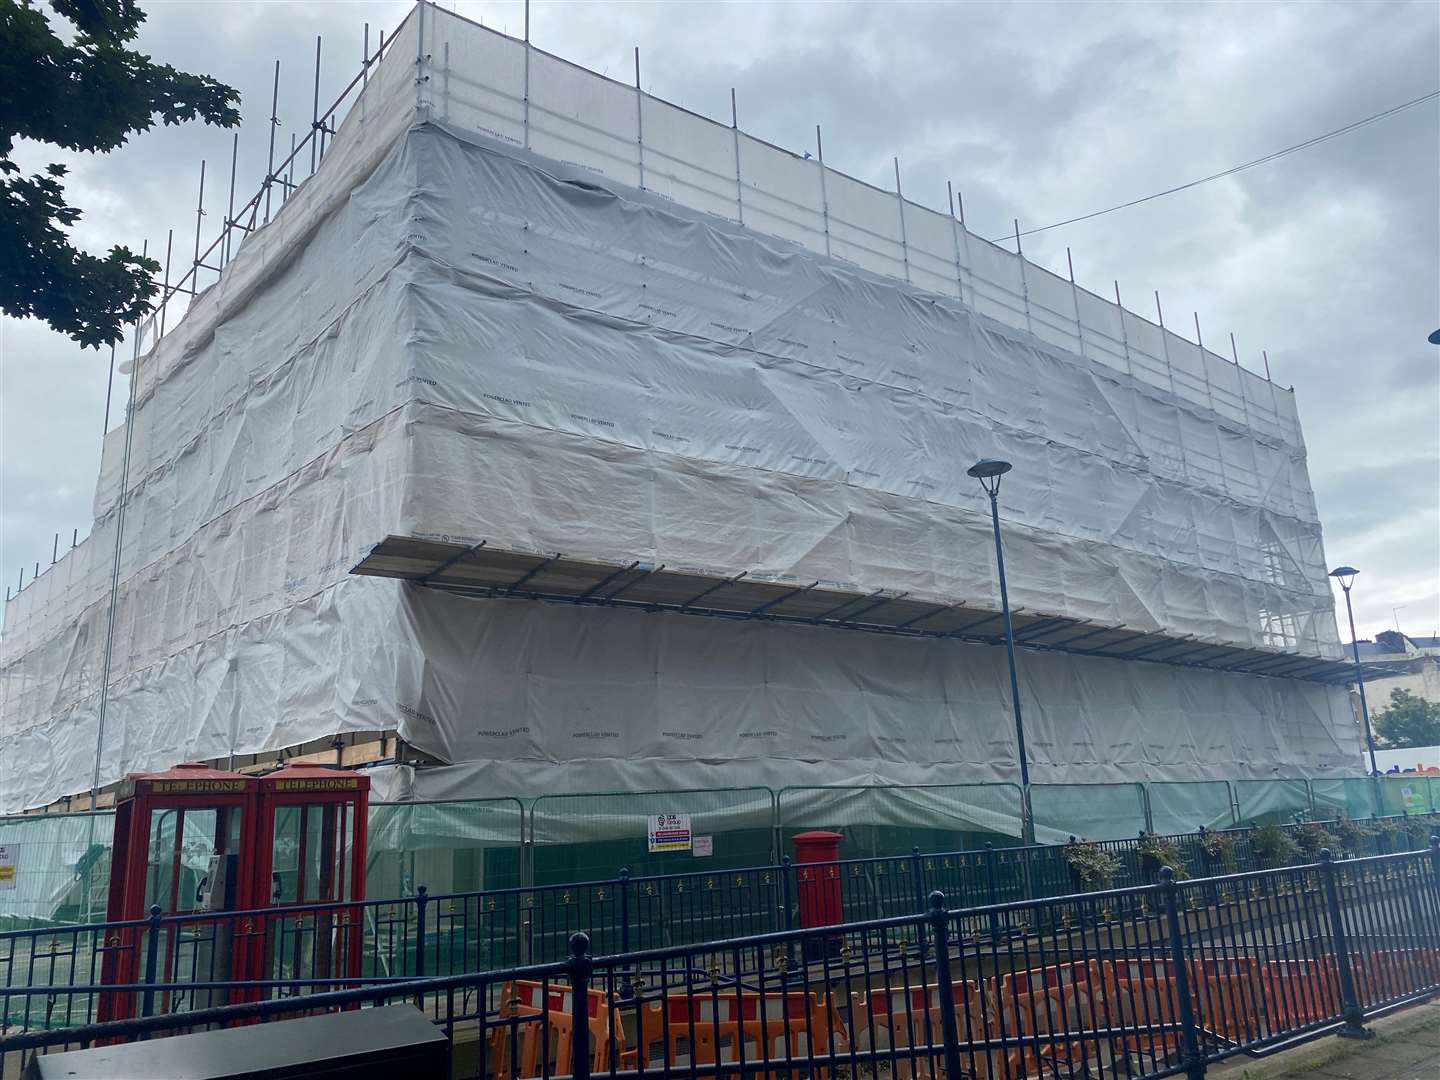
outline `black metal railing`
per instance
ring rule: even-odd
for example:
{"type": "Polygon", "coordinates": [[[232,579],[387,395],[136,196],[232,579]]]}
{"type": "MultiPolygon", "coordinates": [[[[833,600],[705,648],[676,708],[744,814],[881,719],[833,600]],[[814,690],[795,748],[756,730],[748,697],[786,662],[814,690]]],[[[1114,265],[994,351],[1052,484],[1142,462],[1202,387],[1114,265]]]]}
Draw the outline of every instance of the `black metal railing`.
{"type": "MultiPolygon", "coordinates": [[[[785,1072],[824,1077],[835,1069],[992,1080],[1097,1073],[1111,1069],[1144,1078],[1203,1074],[1207,1064],[1241,1052],[1259,1053],[1327,1032],[1362,1035],[1367,1017],[1440,992],[1440,836],[1427,849],[1332,862],[1328,849],[1310,864],[1181,881],[1164,869],[1154,884],[956,909],[939,889],[927,894],[922,912],[669,947],[607,953],[583,930],[568,935],[565,956],[548,963],[423,978],[407,977],[289,997],[166,1012],[163,995],[185,988],[161,983],[128,987],[148,1000],[152,1015],[132,1020],[7,1034],[0,1041],[0,1076],[22,1067],[27,1056],[98,1043],[269,1021],[344,1008],[410,1001],[448,1035],[452,1076],[502,1080],[598,1076],[695,1080],[785,1072]]],[[[418,926],[426,931],[434,899],[418,897],[418,926]]]]}
{"type": "MultiPolygon", "coordinates": [[[[1261,831],[1241,829],[1098,843],[1006,848],[795,864],[631,878],[625,870],[611,880],[430,896],[423,886],[411,897],[238,912],[198,912],[126,923],[103,923],[0,933],[0,1033],[92,1023],[122,1006],[132,1015],[148,1000],[156,1012],[179,1012],[229,1003],[236,983],[246,983],[254,993],[291,996],[322,991],[344,977],[375,981],[457,974],[562,960],[574,932],[586,931],[596,952],[618,953],[796,930],[819,924],[912,916],[924,911],[927,894],[941,890],[955,907],[992,907],[1104,888],[1131,888],[1153,884],[1162,860],[1190,878],[1264,869],[1264,860],[1289,854],[1301,861],[1317,837],[1338,848],[1342,839],[1352,844],[1346,854],[1365,855],[1419,848],[1434,816],[1271,827],[1266,834],[1272,848],[1278,835],[1291,843],[1277,855],[1259,843],[1261,831]],[[118,972],[137,982],[166,987],[151,998],[106,1003],[97,988],[118,972]],[[1076,856],[1088,847],[1112,856],[1113,874],[1087,879],[1076,856]]],[[[998,910],[990,915],[992,939],[1025,930],[998,910]]],[[[1070,910],[1063,902],[1033,916],[1059,918],[1070,910]]]]}

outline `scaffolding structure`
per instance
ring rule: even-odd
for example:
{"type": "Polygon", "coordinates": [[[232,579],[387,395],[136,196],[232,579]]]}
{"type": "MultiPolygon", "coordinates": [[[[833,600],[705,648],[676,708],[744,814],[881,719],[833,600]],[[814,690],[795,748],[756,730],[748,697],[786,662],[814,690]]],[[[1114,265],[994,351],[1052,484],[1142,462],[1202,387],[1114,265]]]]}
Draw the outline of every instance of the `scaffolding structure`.
{"type": "Polygon", "coordinates": [[[695,759],[727,758],[714,783],[761,762],[828,761],[824,784],[869,777],[909,783],[1008,778],[1014,751],[988,720],[1000,696],[993,649],[996,596],[980,498],[955,466],[998,447],[1018,464],[1004,500],[1040,773],[1055,782],[1086,768],[1167,780],[1198,767],[1212,781],[1290,764],[1313,776],[1354,771],[1354,736],[1344,695],[1327,684],[1344,673],[1293,393],[1185,338],[969,233],[961,211],[932,211],[894,192],[851,179],[813,158],[771,145],[648,94],[617,82],[422,3],[323,113],[315,92],[310,129],[283,158],[275,147],[278,66],[265,182],[236,210],[234,172],[219,234],[203,249],[204,170],[191,266],[172,283],[168,243],[163,304],[134,336],[128,419],[107,437],[92,533],[7,603],[0,708],[0,809],[17,809],[108,782],[141,765],[277,749],[338,732],[394,730],[474,783],[499,763],[534,762],[528,790],[595,790],[574,773],[593,757],[618,787],[688,786],[695,759]],[[927,639],[883,645],[812,634],[837,626],[927,639]],[[645,620],[644,610],[713,616],[704,628],[645,620]],[[678,578],[691,592],[638,599],[678,578]],[[734,662],[721,680],[702,670],[717,655],[734,662]]]}

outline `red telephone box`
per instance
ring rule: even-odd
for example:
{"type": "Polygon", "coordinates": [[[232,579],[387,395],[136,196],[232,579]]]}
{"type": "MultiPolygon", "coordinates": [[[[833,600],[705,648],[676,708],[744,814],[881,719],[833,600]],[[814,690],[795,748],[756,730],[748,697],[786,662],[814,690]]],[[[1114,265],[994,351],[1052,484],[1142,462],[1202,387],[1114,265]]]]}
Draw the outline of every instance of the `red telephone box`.
{"type": "Polygon", "coordinates": [[[251,893],[261,905],[272,910],[250,929],[245,975],[249,980],[298,980],[293,993],[317,992],[340,987],[325,980],[360,977],[363,939],[362,909],[354,904],[365,899],[365,879],[369,776],[320,766],[289,766],[259,779],[257,847],[251,893]]]}
{"type": "MultiPolygon", "coordinates": [[[[162,772],[130,774],[118,790],[107,911],[108,923],[146,920],[153,905],[165,916],[197,915],[218,908],[239,908],[252,906],[251,879],[241,870],[242,854],[255,842],[257,781],[253,778],[189,762],[162,772]]],[[[104,984],[138,984],[153,974],[152,982],[223,981],[234,977],[233,952],[228,941],[190,925],[169,921],[152,946],[146,926],[118,926],[106,934],[100,975],[104,984]],[[147,971],[150,956],[155,958],[155,972],[147,971]]],[[[100,994],[98,1020],[122,1019],[136,1014],[135,992],[115,991],[100,994]]],[[[156,1008],[169,1011],[168,993],[156,1008]]],[[[202,924],[213,932],[214,920],[202,924]]]]}
{"type": "MultiPolygon", "coordinates": [[[[156,905],[165,919],[152,944],[148,925],[117,925],[106,935],[100,977],[104,985],[168,984],[286,981],[276,996],[324,991],[361,975],[363,928],[358,901],[364,899],[369,778],[356,773],[314,766],[290,766],[261,778],[212,769],[200,764],[183,764],[164,772],[131,774],[118,792],[107,922],[143,922],[156,905]]],[[[156,1012],[179,1011],[268,996],[267,987],[252,987],[239,991],[213,987],[157,992],[142,999],[156,1012]]],[[[107,990],[100,995],[99,1020],[121,1019],[137,1015],[137,991],[107,990]]]]}

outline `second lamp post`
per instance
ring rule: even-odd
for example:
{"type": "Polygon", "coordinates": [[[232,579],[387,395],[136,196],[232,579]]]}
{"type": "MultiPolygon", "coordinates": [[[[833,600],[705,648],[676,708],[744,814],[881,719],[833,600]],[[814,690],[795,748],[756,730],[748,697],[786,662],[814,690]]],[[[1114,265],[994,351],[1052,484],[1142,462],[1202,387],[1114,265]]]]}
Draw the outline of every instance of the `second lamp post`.
{"type": "Polygon", "coordinates": [[[979,480],[990,501],[1010,681],[1021,783],[1028,799],[1029,780],[1027,755],[1015,656],[1014,639],[1008,595],[998,511],[998,493],[1002,476],[1012,470],[1012,464],[1002,460],[980,459],[966,471],[968,475],[979,480]]]}
{"type": "Polygon", "coordinates": [[[1350,594],[1354,579],[1359,571],[1347,565],[1333,569],[1328,576],[1336,579],[1344,592],[1352,641],[1352,651],[1355,667],[1355,673],[1360,699],[1364,731],[1372,776],[1379,775],[1365,691],[1363,670],[1360,659],[1350,594]]]}

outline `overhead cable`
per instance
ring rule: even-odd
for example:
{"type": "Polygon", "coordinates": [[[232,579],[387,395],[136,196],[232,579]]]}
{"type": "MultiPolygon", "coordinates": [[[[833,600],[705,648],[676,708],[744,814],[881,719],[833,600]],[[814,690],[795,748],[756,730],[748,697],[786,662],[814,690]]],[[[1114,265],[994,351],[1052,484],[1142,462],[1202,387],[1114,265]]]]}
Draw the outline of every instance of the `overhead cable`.
{"type": "MultiPolygon", "coordinates": [[[[1095,211],[1043,226],[1020,231],[1018,235],[1023,237],[1088,220],[1173,194],[1265,164],[1340,136],[1440,97],[1440,90],[1435,90],[1421,96],[1315,137],[1222,171],[1104,209],[1095,211]]],[[[1015,233],[991,240],[994,244],[1015,239],[1015,233]]]]}

